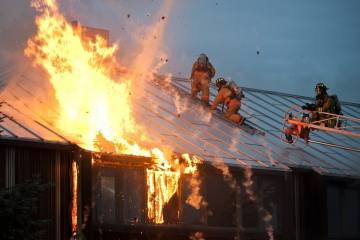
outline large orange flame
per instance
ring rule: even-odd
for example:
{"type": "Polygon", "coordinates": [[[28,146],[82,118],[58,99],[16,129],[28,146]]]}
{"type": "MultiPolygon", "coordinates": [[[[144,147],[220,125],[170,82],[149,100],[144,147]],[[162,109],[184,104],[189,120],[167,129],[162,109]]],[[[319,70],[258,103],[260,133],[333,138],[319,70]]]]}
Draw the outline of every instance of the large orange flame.
{"type": "Polygon", "coordinates": [[[127,79],[111,79],[105,64],[100,64],[110,57],[112,59],[117,48],[116,44],[109,48],[104,44],[104,40],[100,38],[93,45],[92,51],[88,50],[83,44],[80,36],[59,12],[56,3],[51,0],[45,1],[33,1],[33,5],[43,13],[35,19],[39,31],[36,36],[28,41],[28,46],[24,54],[34,57],[35,63],[43,67],[48,72],[50,81],[55,90],[55,94],[60,106],[60,117],[57,122],[57,127],[85,148],[92,149],[95,137],[99,131],[108,139],[124,143],[123,135],[136,131],[137,127],[132,118],[129,95],[131,82],[127,79]]]}
{"type": "MultiPolygon", "coordinates": [[[[112,70],[120,65],[115,56],[118,46],[114,45],[108,47],[105,40],[98,36],[93,42],[81,37],[82,28],[76,28],[69,24],[61,13],[55,0],[32,0],[32,6],[41,14],[36,17],[37,33],[33,38],[29,39],[25,54],[33,59],[34,64],[42,67],[48,73],[50,81],[55,91],[55,96],[59,104],[59,117],[55,123],[57,128],[70,139],[86,149],[153,157],[155,164],[151,169],[147,169],[148,199],[148,218],[151,222],[160,223],[164,222],[162,214],[163,208],[177,190],[180,173],[194,173],[198,159],[192,158],[188,155],[182,155],[186,163],[184,168],[180,166],[179,161],[168,161],[169,157],[159,147],[147,148],[141,147],[141,143],[147,139],[143,134],[133,117],[131,109],[131,92],[134,92],[133,82],[143,81],[143,76],[147,75],[153,63],[150,56],[154,57],[154,46],[150,46],[153,40],[145,41],[140,43],[144,49],[134,61],[132,68],[125,77],[114,74],[112,70]],[[97,141],[108,143],[106,147],[102,144],[93,144],[97,141]]],[[[151,33],[153,37],[154,31],[160,36],[163,32],[163,25],[156,23],[151,33]]],[[[169,1],[165,1],[165,9],[169,9],[169,1]]],[[[76,217],[73,212],[73,223],[76,223],[76,217]]],[[[74,204],[78,200],[74,199],[74,204]]]]}

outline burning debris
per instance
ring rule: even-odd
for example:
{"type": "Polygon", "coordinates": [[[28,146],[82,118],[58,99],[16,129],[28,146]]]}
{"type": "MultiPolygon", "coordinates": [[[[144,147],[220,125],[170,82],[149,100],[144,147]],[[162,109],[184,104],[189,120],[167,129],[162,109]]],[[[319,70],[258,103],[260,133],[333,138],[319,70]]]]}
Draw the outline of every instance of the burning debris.
{"type": "Polygon", "coordinates": [[[171,198],[176,192],[178,187],[178,181],[181,174],[178,172],[147,169],[147,176],[148,198],[147,202],[148,212],[148,218],[150,222],[159,223],[164,223],[163,214],[164,206],[171,198]]]}
{"type": "MultiPolygon", "coordinates": [[[[169,202],[176,192],[178,188],[179,180],[181,174],[192,174],[192,176],[198,174],[197,165],[202,161],[195,156],[191,157],[187,154],[183,154],[179,157],[174,157],[172,165],[166,165],[167,163],[160,159],[158,163],[160,165],[165,163],[159,171],[159,165],[158,165],[153,169],[147,169],[147,175],[148,197],[147,205],[148,207],[148,219],[156,223],[164,223],[163,212],[165,204],[169,202]]],[[[197,186],[190,186],[194,189],[198,190],[197,186]]]]}
{"type": "Polygon", "coordinates": [[[78,220],[77,222],[78,216],[78,170],[77,163],[74,161],[72,164],[72,207],[71,213],[72,219],[71,224],[72,222],[72,230],[73,236],[77,235],[78,231],[78,220]]]}

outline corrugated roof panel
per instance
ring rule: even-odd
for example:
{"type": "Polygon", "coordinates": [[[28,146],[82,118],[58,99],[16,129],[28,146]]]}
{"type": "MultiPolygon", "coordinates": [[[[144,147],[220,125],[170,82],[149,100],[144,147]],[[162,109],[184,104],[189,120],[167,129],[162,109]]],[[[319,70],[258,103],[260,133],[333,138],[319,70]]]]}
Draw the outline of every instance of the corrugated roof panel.
{"type": "Polygon", "coordinates": [[[34,116],[27,115],[21,112],[16,108],[6,102],[2,102],[0,105],[0,116],[4,119],[0,124],[0,128],[4,129],[8,133],[1,132],[0,137],[11,137],[15,139],[25,139],[37,141],[50,142],[67,143],[71,143],[67,139],[58,133],[50,126],[38,119],[34,118],[34,116]]]}
{"type": "MultiPolygon", "coordinates": [[[[189,152],[199,154],[203,154],[206,152],[206,148],[201,148],[195,141],[195,139],[190,136],[183,136],[178,134],[178,132],[170,122],[158,117],[152,117],[146,119],[147,127],[146,131],[150,134],[147,134],[156,140],[159,139],[171,148],[180,153],[185,153],[189,152]]],[[[150,111],[143,108],[141,108],[137,111],[135,111],[137,119],[138,118],[144,115],[138,111],[150,111]]]]}
{"type": "Polygon", "coordinates": [[[40,140],[40,139],[19,125],[7,118],[2,120],[4,121],[0,123],[0,125],[4,128],[10,133],[10,132],[13,134],[10,134],[16,138],[20,138],[33,139],[40,140]]]}
{"type": "Polygon", "coordinates": [[[163,104],[159,108],[167,112],[167,114],[171,114],[175,121],[182,120],[184,125],[185,123],[191,131],[195,131],[199,134],[193,137],[199,140],[200,145],[202,141],[206,141],[211,144],[215,144],[219,147],[227,154],[232,154],[235,156],[246,156],[264,167],[267,167],[273,165],[269,160],[267,155],[253,148],[249,145],[243,144],[242,139],[238,139],[237,141],[229,135],[223,130],[229,128],[229,126],[224,125],[220,128],[215,127],[220,123],[223,123],[223,119],[212,118],[210,114],[207,109],[204,109],[202,105],[197,105],[196,102],[192,103],[189,108],[182,112],[180,117],[176,118],[177,113],[173,103],[171,102],[172,98],[165,99],[162,95],[162,91],[155,89],[151,89],[151,93],[152,91],[156,92],[148,97],[158,98],[163,104]],[[195,115],[193,114],[198,111],[208,112],[209,117],[203,116],[203,118],[208,118],[208,122],[200,121],[204,119],[199,119],[199,115],[195,115]],[[228,149],[230,145],[234,145],[230,150],[228,149]]]}

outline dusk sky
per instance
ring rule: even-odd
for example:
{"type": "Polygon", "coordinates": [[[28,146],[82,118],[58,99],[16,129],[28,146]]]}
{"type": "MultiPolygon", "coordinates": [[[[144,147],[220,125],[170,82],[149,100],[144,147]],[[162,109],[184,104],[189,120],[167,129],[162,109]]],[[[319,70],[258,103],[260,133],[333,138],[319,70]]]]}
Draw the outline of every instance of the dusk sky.
{"type": "MultiPolygon", "coordinates": [[[[222,76],[236,80],[242,86],[313,96],[315,84],[320,81],[328,85],[330,94],[337,94],[340,100],[360,103],[360,13],[360,1],[354,0],[292,1],[270,0],[227,1],[205,0],[175,0],[170,15],[166,17],[167,24],[163,46],[169,57],[168,63],[160,72],[188,77],[193,62],[200,53],[206,53],[217,70],[217,76],[222,76]]],[[[162,2],[158,0],[138,0],[134,1],[116,0],[60,0],[65,16],[70,19],[77,19],[85,25],[111,29],[112,41],[119,41],[124,53],[131,51],[133,45],[132,36],[134,26],[145,26],[152,23],[162,2]]],[[[0,4],[0,53],[21,49],[34,30],[34,13],[27,0],[2,0],[0,4]]]]}

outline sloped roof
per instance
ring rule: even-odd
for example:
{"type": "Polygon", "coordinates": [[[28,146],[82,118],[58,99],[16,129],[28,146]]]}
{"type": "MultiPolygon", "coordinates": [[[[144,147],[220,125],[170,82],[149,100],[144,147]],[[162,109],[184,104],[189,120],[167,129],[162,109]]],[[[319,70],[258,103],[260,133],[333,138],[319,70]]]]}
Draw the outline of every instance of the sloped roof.
{"type": "MultiPolygon", "coordinates": [[[[227,164],[236,166],[285,171],[291,171],[291,168],[300,168],[313,169],[321,174],[360,177],[360,153],[314,144],[305,144],[300,141],[295,145],[289,145],[280,141],[284,112],[291,106],[295,104],[301,105],[312,100],[311,98],[249,88],[243,88],[246,96],[242,103],[241,114],[247,117],[249,124],[265,133],[265,136],[250,134],[223,118],[221,113],[212,113],[198,101],[191,98],[190,94],[190,84],[188,80],[179,78],[167,78],[157,77],[156,80],[146,83],[144,94],[136,101],[133,110],[137,121],[144,126],[148,134],[157,142],[170,146],[175,152],[195,154],[210,162],[221,159],[227,164]]],[[[34,101],[48,109],[45,101],[34,93],[27,91],[27,85],[37,85],[36,80],[27,73],[19,75],[20,80],[15,84],[16,91],[6,93],[6,99],[0,95],[0,100],[7,102],[0,105],[0,110],[5,121],[0,123],[0,127],[4,130],[0,138],[29,138],[38,141],[53,141],[69,143],[52,125],[31,111],[31,105],[34,101]],[[26,96],[33,99],[29,102],[25,102],[18,96],[26,96]],[[21,105],[22,111],[18,110],[21,105]]],[[[314,132],[311,139],[332,142],[341,142],[347,145],[358,148],[360,147],[360,140],[347,137],[318,132],[314,132]]],[[[352,103],[342,103],[344,114],[360,118],[360,105],[352,103]]],[[[216,89],[211,87],[211,100],[215,95],[216,89]]]]}
{"type": "Polygon", "coordinates": [[[12,105],[4,101],[0,101],[0,139],[8,139],[23,140],[41,142],[63,144],[71,144],[71,142],[55,130],[54,131],[54,127],[38,119],[32,114],[24,113],[23,109],[21,111],[12,105]]]}

